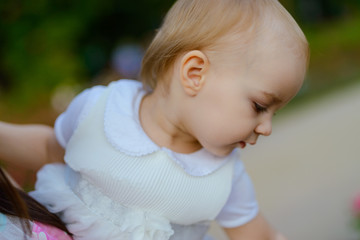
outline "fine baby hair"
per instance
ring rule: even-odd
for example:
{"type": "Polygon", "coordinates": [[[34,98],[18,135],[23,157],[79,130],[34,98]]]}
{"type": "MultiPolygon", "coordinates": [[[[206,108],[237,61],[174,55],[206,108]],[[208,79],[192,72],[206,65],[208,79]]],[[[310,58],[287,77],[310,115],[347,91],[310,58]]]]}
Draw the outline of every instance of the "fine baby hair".
{"type": "Polygon", "coordinates": [[[53,213],[58,215],[76,240],[188,240],[199,240],[208,239],[207,232],[211,221],[215,221],[224,229],[230,240],[246,239],[257,240],[284,240],[283,236],[271,226],[260,212],[252,183],[240,158],[240,148],[256,144],[258,136],[270,136],[272,129],[272,116],[294,97],[301,87],[308,63],[309,49],[305,36],[292,17],[277,0],[178,0],[169,11],[144,57],[141,74],[142,82],[125,79],[113,82],[106,86],[95,86],[80,93],[56,120],[53,128],[41,125],[22,126],[0,122],[0,159],[29,166],[44,167],[38,172],[35,190],[29,194],[53,213]]]}
{"type": "Polygon", "coordinates": [[[291,47],[305,58],[308,58],[308,43],[303,33],[295,21],[282,5],[276,0],[209,0],[205,1],[199,0],[177,0],[173,6],[167,14],[161,27],[148,48],[144,57],[141,74],[141,78],[145,86],[150,89],[154,89],[158,83],[166,81],[166,74],[172,70],[173,64],[180,55],[191,50],[197,50],[206,51],[211,58],[211,53],[216,54],[231,54],[234,50],[247,51],[249,46],[262,41],[266,30],[276,31],[278,29],[284,31],[282,27],[276,25],[283,25],[285,30],[279,37],[283,37],[291,41],[291,47]],[[225,47],[230,43],[238,40],[236,47],[226,51],[225,47]]]}
{"type": "Polygon", "coordinates": [[[60,231],[57,230],[57,233],[61,233],[61,239],[66,240],[70,240],[71,235],[64,224],[57,215],[50,212],[43,206],[23,191],[14,187],[6,175],[2,168],[0,168],[0,215],[3,214],[0,218],[0,238],[4,240],[23,239],[33,239],[32,236],[34,227],[33,225],[34,221],[59,229],[60,231]]]}

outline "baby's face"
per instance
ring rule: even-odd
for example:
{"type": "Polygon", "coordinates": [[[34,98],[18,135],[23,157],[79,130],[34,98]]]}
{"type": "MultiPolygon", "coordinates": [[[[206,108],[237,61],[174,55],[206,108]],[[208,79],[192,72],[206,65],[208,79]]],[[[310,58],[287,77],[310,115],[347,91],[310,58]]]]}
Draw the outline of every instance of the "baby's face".
{"type": "Polygon", "coordinates": [[[248,55],[244,61],[244,56],[232,56],[229,61],[216,65],[216,60],[212,63],[206,76],[206,82],[198,95],[196,111],[190,114],[194,136],[204,148],[216,155],[221,156],[227,155],[236,147],[244,148],[248,144],[255,145],[260,135],[269,136],[272,131],[272,120],[274,113],[288,103],[298,92],[302,85],[306,69],[306,62],[304,58],[296,55],[291,49],[280,46],[267,46],[262,49],[257,49],[256,53],[248,55]]]}

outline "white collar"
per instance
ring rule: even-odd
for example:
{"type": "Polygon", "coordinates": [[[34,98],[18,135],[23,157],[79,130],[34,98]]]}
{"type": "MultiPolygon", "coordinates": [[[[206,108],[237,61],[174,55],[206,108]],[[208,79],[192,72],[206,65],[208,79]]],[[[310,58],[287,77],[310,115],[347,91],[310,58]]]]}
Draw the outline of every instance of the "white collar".
{"type": "Polygon", "coordinates": [[[151,140],[144,131],[139,120],[139,109],[141,101],[146,92],[142,87],[142,83],[132,80],[120,80],[110,84],[110,93],[107,102],[104,117],[104,129],[106,137],[113,147],[123,152],[132,156],[142,156],[150,154],[157,151],[164,151],[178,164],[189,174],[195,176],[202,176],[207,175],[215,171],[225,164],[229,160],[233,158],[238,158],[239,151],[235,150],[229,155],[225,157],[218,157],[210,153],[203,148],[193,153],[187,154],[176,153],[169,149],[164,147],[160,147],[151,140]]]}

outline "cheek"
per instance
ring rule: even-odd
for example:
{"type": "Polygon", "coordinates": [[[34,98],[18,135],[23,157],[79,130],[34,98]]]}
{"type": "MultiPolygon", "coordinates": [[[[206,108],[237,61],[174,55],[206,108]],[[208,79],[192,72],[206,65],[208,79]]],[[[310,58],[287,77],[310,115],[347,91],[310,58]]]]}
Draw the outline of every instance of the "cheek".
{"type": "Polygon", "coordinates": [[[195,109],[191,121],[194,136],[201,144],[206,143],[210,144],[213,146],[219,146],[233,143],[240,140],[244,137],[245,131],[249,130],[248,120],[252,115],[252,110],[251,105],[247,99],[242,96],[239,92],[234,90],[234,86],[227,86],[223,85],[221,86],[208,86],[208,89],[197,100],[195,109]]]}
{"type": "Polygon", "coordinates": [[[235,143],[233,142],[239,141],[239,138],[242,138],[244,134],[243,129],[246,129],[245,123],[239,118],[234,116],[227,115],[220,111],[210,111],[206,113],[205,111],[199,111],[199,115],[196,119],[197,125],[196,123],[195,130],[196,136],[199,141],[202,145],[207,144],[214,146],[220,146],[235,143]]]}
{"type": "Polygon", "coordinates": [[[222,139],[225,134],[222,126],[223,124],[223,119],[219,116],[220,115],[215,113],[215,111],[211,111],[199,110],[195,116],[194,117],[192,123],[192,125],[194,136],[203,146],[206,145],[214,145],[218,142],[223,141],[222,139]]]}

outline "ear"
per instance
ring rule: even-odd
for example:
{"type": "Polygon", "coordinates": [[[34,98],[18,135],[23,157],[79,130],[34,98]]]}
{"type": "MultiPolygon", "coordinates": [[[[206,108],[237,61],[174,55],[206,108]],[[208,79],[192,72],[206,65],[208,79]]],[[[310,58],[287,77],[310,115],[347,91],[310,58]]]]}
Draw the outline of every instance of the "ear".
{"type": "Polygon", "coordinates": [[[182,57],[181,66],[181,74],[180,78],[181,84],[186,93],[191,96],[196,96],[203,86],[205,82],[205,74],[209,66],[209,62],[207,56],[202,52],[198,50],[195,50],[188,52],[182,57]]]}

